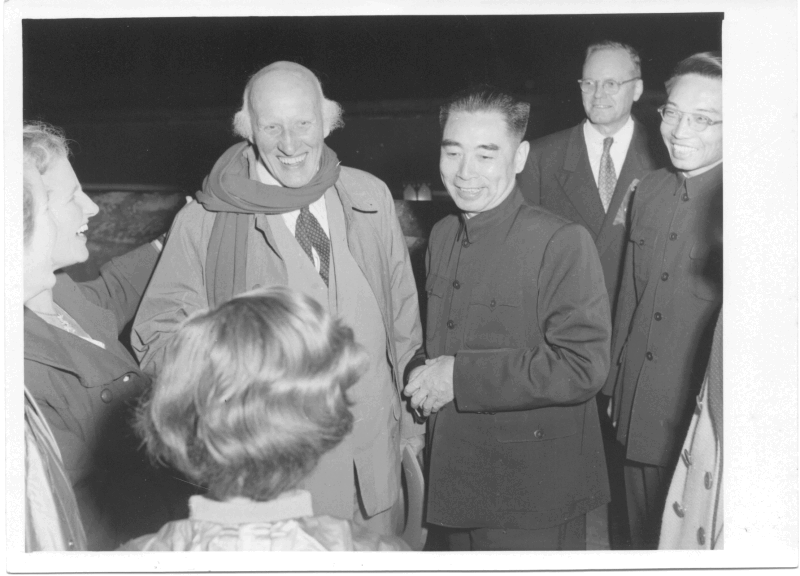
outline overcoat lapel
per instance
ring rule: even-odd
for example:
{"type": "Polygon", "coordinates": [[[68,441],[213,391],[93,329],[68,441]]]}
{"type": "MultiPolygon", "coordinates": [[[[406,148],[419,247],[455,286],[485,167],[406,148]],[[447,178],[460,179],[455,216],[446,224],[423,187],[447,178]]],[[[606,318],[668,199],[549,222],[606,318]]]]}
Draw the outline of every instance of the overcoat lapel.
{"type": "Polygon", "coordinates": [[[562,169],[557,174],[557,179],[563,191],[580,215],[582,219],[594,238],[600,233],[605,215],[594,178],[592,174],[585,142],[583,136],[583,124],[579,124],[570,134],[569,140],[562,169]]]}

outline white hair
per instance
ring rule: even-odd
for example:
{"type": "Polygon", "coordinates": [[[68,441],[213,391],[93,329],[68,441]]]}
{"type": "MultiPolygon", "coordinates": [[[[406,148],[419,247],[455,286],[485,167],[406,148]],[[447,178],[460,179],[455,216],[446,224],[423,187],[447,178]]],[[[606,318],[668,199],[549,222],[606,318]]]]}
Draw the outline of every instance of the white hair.
{"type": "MultiPolygon", "coordinates": [[[[265,70],[273,65],[271,64],[255,73],[248,81],[244,91],[242,108],[235,115],[233,121],[233,129],[235,134],[253,143],[253,130],[250,109],[250,96],[252,87],[256,80],[262,76],[265,70]]],[[[317,87],[322,104],[323,136],[327,137],[333,130],[343,127],[344,123],[342,119],[343,111],[342,107],[336,102],[326,98],[323,93],[321,85],[318,79],[312,72],[308,71],[314,79],[315,86],[317,87]]]]}

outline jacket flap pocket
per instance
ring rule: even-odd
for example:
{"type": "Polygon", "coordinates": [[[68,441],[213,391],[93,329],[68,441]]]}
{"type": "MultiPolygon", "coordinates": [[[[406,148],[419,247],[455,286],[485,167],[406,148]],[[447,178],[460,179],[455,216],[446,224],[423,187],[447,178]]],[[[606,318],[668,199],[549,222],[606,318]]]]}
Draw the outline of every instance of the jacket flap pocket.
{"type": "Polygon", "coordinates": [[[538,442],[567,437],[576,434],[578,430],[577,417],[583,414],[586,405],[565,407],[553,407],[524,411],[499,413],[495,415],[496,438],[499,443],[523,442],[538,442]]]}
{"type": "Polygon", "coordinates": [[[493,308],[500,306],[509,306],[518,307],[522,305],[523,295],[522,284],[519,282],[505,282],[498,285],[481,286],[474,289],[471,296],[471,304],[481,304],[493,308]]]}

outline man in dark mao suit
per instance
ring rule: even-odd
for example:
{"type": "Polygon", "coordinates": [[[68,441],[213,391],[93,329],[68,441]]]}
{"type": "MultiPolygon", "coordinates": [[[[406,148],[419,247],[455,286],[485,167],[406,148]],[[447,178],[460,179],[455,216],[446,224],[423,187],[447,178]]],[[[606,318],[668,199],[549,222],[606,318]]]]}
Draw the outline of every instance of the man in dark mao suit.
{"type": "MultiPolygon", "coordinates": [[[[667,487],[679,457],[687,467],[692,465],[692,454],[681,450],[709,360],[715,322],[722,303],[722,87],[721,57],[705,52],[690,57],[679,64],[667,85],[667,103],[659,109],[663,119],[660,130],[673,166],[647,175],[638,186],[631,208],[631,229],[613,336],[612,368],[603,394],[613,395],[613,417],[617,430],[617,439],[625,448],[625,490],[634,549],[656,548],[667,487]]],[[[676,516],[683,517],[685,512],[677,502],[670,503],[676,516]]],[[[698,544],[705,537],[698,533],[698,544]]]]}
{"type": "Polygon", "coordinates": [[[595,242],[602,264],[613,317],[615,309],[626,239],[626,213],[635,183],[647,172],[658,168],[655,155],[650,152],[644,128],[631,117],[631,107],[643,92],[639,55],[631,46],[615,42],[603,42],[588,47],[580,83],[587,120],[572,128],[533,141],[525,168],[518,176],[518,183],[525,199],[585,227],[595,242]],[[610,138],[608,152],[604,154],[604,142],[610,138]]]}
{"type": "Polygon", "coordinates": [[[525,163],[529,143],[523,141],[530,105],[487,87],[459,95],[442,107],[440,118],[443,130],[439,167],[445,187],[463,213],[446,217],[435,225],[429,241],[427,289],[428,304],[425,365],[412,368],[404,393],[411,398],[411,406],[431,416],[428,430],[429,478],[426,522],[455,530],[448,533],[449,550],[552,550],[585,549],[585,513],[608,502],[608,483],[595,397],[607,374],[610,330],[609,306],[596,249],[586,229],[525,202],[514,179],[525,163]]]}

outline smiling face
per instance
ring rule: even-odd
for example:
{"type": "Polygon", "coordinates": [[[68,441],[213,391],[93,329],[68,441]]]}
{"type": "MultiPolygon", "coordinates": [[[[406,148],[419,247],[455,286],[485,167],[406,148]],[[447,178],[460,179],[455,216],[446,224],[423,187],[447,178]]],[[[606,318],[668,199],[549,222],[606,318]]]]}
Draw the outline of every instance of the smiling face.
{"type": "Polygon", "coordinates": [[[47,194],[41,176],[33,163],[29,162],[24,165],[24,186],[29,193],[31,202],[30,206],[32,226],[23,248],[23,265],[24,303],[44,291],[52,288],[56,281],[53,271],[53,251],[56,239],[56,227],[49,210],[47,194]]]}
{"type": "Polygon", "coordinates": [[[68,158],[61,156],[53,159],[48,170],[41,177],[48,192],[50,212],[57,227],[57,238],[53,256],[53,269],[57,270],[70,265],[86,261],[89,257],[85,233],[88,228],[88,220],[99,212],[98,207],[83,191],[68,158]]]}
{"type": "Polygon", "coordinates": [[[272,177],[282,186],[293,188],[304,186],[313,178],[319,168],[324,142],[321,95],[314,81],[305,74],[294,70],[276,69],[265,74],[253,83],[250,98],[253,137],[261,159],[272,177]]]}
{"type": "Polygon", "coordinates": [[[643,91],[643,82],[639,80],[622,84],[616,94],[609,95],[604,92],[602,85],[605,80],[625,81],[637,76],[634,65],[628,53],[624,49],[611,48],[595,51],[586,59],[583,70],[583,78],[597,81],[595,89],[592,93],[582,93],[583,106],[589,120],[601,134],[612,136],[625,125],[630,115],[633,102],[638,101],[643,91]]]}
{"type": "Polygon", "coordinates": [[[720,79],[709,78],[693,74],[678,77],[669,93],[666,105],[677,109],[685,115],[677,125],[669,125],[662,121],[660,131],[674,166],[691,176],[704,172],[722,159],[722,123],[710,126],[701,132],[689,129],[687,113],[700,114],[714,121],[722,120],[722,87],[720,79]]]}
{"type": "Polygon", "coordinates": [[[500,112],[457,112],[450,113],[443,132],[440,156],[440,174],[448,192],[458,207],[470,216],[492,209],[501,203],[513,190],[516,176],[524,167],[529,148],[528,142],[519,142],[509,133],[505,119],[500,112]]]}

